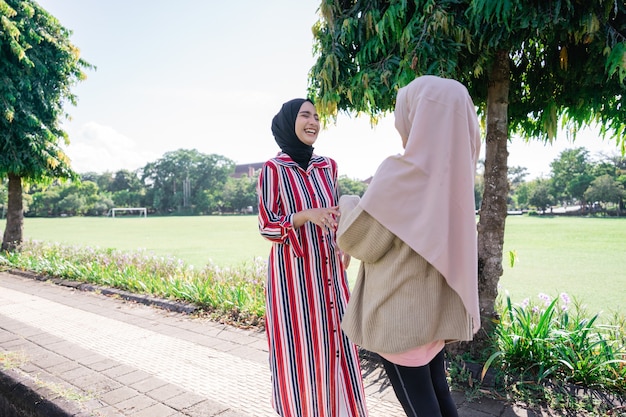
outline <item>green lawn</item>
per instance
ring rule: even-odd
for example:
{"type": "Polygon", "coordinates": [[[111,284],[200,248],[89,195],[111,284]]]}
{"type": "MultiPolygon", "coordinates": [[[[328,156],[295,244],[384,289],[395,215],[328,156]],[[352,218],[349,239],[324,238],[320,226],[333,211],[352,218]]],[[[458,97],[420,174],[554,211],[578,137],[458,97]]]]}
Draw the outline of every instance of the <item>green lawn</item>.
{"type": "MultiPolygon", "coordinates": [[[[527,297],[535,297],[540,293],[556,296],[563,292],[587,305],[590,313],[618,311],[626,314],[626,219],[544,218],[511,215],[507,220],[504,249],[504,274],[500,281],[500,292],[508,291],[513,301],[518,302],[527,297]],[[517,260],[513,269],[508,264],[508,251],[516,251],[517,260]]],[[[259,236],[256,216],[151,217],[95,218],[83,217],[51,219],[25,218],[25,238],[77,245],[128,250],[143,249],[160,256],[172,256],[199,267],[211,262],[225,266],[251,261],[256,257],[267,258],[270,244],[259,236]]],[[[353,281],[359,262],[354,260],[348,271],[353,281]]],[[[4,230],[4,220],[0,220],[0,230],[4,230]]]]}
{"type": "MultiPolygon", "coordinates": [[[[262,238],[258,232],[256,216],[200,216],[178,217],[151,217],[127,216],[114,218],[106,217],[73,217],[49,219],[41,218],[26,218],[24,224],[24,237],[30,239],[103,248],[114,248],[122,250],[146,250],[159,256],[173,256],[197,267],[201,267],[211,262],[221,266],[225,266],[253,260],[257,256],[268,257],[270,243],[262,238]]],[[[4,219],[0,223],[0,229],[4,230],[4,219]]]]}
{"type": "Polygon", "coordinates": [[[506,289],[511,295],[513,300],[520,300],[526,297],[534,297],[540,292],[555,296],[565,291],[570,297],[575,297],[588,306],[588,311],[592,313],[618,311],[626,315],[626,219],[560,217],[546,218],[519,216],[511,216],[507,218],[504,247],[505,256],[509,251],[515,251],[518,259],[511,269],[506,256],[504,262],[504,274],[500,281],[500,294],[506,289]]]}

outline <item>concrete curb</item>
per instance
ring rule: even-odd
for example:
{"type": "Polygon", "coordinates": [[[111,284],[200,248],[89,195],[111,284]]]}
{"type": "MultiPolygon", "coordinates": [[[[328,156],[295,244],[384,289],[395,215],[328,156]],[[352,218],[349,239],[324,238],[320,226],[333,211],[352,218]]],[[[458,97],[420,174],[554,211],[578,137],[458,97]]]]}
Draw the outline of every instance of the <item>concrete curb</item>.
{"type": "Polygon", "coordinates": [[[13,269],[9,269],[5,271],[11,274],[42,281],[52,282],[57,285],[74,288],[83,291],[97,292],[109,296],[117,296],[125,300],[152,306],[179,313],[191,314],[198,311],[198,307],[190,303],[186,303],[154,297],[148,295],[138,294],[114,288],[100,286],[87,283],[54,277],[40,274],[28,271],[13,269]]]}
{"type": "Polygon", "coordinates": [[[0,415],[9,417],[13,416],[28,417],[87,417],[89,414],[83,412],[77,405],[70,401],[61,397],[48,388],[38,386],[34,380],[12,369],[8,369],[0,371],[0,415]]]}

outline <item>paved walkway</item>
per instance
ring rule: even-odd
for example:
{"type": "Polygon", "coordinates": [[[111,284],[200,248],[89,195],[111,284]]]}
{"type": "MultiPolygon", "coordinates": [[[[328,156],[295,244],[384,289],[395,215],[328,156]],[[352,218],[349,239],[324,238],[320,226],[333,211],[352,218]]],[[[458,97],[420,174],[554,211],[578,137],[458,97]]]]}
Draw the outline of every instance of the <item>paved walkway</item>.
{"type": "MultiPolygon", "coordinates": [[[[0,272],[0,396],[9,394],[8,402],[30,404],[36,411],[35,416],[167,417],[174,416],[205,417],[275,417],[270,404],[270,379],[267,361],[267,344],[263,333],[235,328],[191,315],[124,300],[118,296],[107,296],[98,291],[84,291],[85,285],[74,288],[7,272],[0,272]]],[[[366,365],[363,369],[370,417],[405,417],[380,367],[366,365]]],[[[491,417],[538,416],[542,414],[492,400],[466,402],[463,393],[453,392],[461,417],[491,417]]],[[[11,416],[10,412],[0,408],[0,417],[11,416]]]]}

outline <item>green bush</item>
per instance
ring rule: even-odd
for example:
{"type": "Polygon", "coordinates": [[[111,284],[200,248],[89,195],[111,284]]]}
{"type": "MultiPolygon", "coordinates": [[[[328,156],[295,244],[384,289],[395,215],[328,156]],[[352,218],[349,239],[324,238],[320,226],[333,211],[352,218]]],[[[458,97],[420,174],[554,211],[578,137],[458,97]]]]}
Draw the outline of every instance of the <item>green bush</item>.
{"type": "Polygon", "coordinates": [[[159,257],[143,251],[130,252],[111,249],[98,249],[25,241],[19,251],[0,253],[0,264],[65,279],[91,283],[164,298],[191,303],[217,317],[236,322],[240,325],[261,325],[265,312],[264,284],[266,267],[265,262],[258,258],[253,263],[245,263],[233,268],[224,268],[210,263],[201,269],[196,269],[173,257],[159,257]]]}
{"type": "Polygon", "coordinates": [[[556,381],[566,384],[573,384],[615,393],[623,396],[626,392],[626,338],[624,318],[616,316],[609,320],[609,324],[597,324],[598,314],[590,316],[580,307],[580,303],[571,301],[567,294],[563,293],[558,297],[553,299],[546,294],[539,294],[538,301],[534,302],[528,299],[518,305],[512,304],[508,295],[504,304],[500,303],[498,309],[501,319],[496,325],[493,344],[495,351],[486,362],[483,369],[483,376],[490,367],[495,367],[505,375],[516,376],[508,382],[515,383],[524,383],[530,381],[545,383],[556,381]]]}

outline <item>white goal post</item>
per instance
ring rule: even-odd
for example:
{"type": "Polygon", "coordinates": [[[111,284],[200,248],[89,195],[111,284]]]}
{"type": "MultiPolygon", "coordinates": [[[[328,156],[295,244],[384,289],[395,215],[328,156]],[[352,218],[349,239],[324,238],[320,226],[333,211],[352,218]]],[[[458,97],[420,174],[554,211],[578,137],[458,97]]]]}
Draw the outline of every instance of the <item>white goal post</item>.
{"type": "Polygon", "coordinates": [[[147,217],[147,209],[144,207],[136,207],[130,208],[126,207],[123,207],[119,208],[111,208],[109,211],[108,215],[109,215],[113,218],[115,218],[115,212],[120,211],[139,212],[140,217],[147,217]]]}

